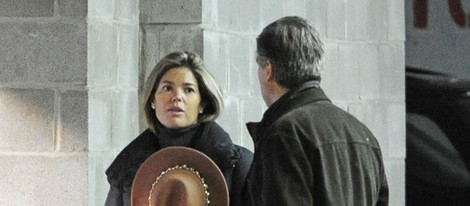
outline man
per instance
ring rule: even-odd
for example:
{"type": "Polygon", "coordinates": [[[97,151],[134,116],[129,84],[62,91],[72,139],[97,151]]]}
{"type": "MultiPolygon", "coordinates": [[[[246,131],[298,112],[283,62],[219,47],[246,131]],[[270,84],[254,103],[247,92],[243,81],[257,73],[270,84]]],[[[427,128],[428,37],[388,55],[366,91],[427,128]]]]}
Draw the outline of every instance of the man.
{"type": "Polygon", "coordinates": [[[361,206],[378,205],[388,205],[388,187],[380,147],[375,137],[363,124],[351,115],[332,104],[319,86],[320,80],[319,66],[323,53],[323,46],[315,29],[305,19],[298,17],[284,17],[268,25],[257,38],[257,62],[259,66],[258,74],[263,98],[269,108],[265,113],[261,122],[246,124],[255,144],[255,156],[245,186],[245,205],[259,206],[288,205],[332,205],[336,206],[353,205],[361,206]]]}

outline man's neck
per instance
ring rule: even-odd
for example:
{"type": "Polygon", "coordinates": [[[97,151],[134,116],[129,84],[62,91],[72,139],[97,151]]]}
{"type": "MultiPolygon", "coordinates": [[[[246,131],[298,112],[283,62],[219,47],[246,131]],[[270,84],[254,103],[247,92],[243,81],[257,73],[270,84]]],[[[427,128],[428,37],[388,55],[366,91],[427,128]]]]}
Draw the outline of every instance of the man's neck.
{"type": "Polygon", "coordinates": [[[289,91],[287,88],[277,85],[276,85],[271,92],[270,98],[267,106],[269,107],[270,106],[275,102],[289,91]]]}

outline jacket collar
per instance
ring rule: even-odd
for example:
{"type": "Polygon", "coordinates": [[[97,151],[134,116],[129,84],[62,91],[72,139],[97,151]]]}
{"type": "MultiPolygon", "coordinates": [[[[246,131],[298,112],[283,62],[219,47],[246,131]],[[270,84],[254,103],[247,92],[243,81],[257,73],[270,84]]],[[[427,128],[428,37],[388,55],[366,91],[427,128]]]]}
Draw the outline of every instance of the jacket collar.
{"type": "MultiPolygon", "coordinates": [[[[129,187],[132,183],[132,180],[140,165],[144,161],[152,154],[162,148],[159,141],[158,135],[147,129],[122,150],[120,154],[115,159],[106,171],[109,183],[112,185],[117,186],[122,183],[129,187]],[[132,173],[132,177],[128,175],[132,173]]],[[[208,155],[221,169],[225,169],[229,166],[233,166],[240,159],[240,155],[236,150],[228,135],[219,125],[213,122],[199,124],[200,130],[195,134],[198,138],[194,138],[194,148],[208,155]]]]}
{"type": "Polygon", "coordinates": [[[318,81],[308,81],[303,84],[295,89],[290,90],[270,106],[264,114],[261,122],[253,122],[247,123],[247,128],[255,143],[262,137],[265,130],[268,127],[275,121],[279,118],[293,109],[304,105],[310,103],[318,101],[330,101],[329,99],[320,87],[318,81]]]}

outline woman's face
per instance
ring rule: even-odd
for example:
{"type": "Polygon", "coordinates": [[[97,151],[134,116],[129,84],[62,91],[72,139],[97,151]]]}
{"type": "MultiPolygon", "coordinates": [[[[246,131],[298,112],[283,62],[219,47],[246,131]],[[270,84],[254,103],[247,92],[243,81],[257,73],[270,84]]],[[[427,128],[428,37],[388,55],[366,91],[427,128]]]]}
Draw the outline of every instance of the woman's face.
{"type": "Polygon", "coordinates": [[[177,67],[169,70],[163,75],[159,83],[156,91],[154,97],[155,110],[156,116],[160,123],[167,128],[183,128],[197,123],[198,115],[200,111],[202,112],[201,96],[200,93],[198,83],[194,75],[188,68],[182,67],[177,67]]]}

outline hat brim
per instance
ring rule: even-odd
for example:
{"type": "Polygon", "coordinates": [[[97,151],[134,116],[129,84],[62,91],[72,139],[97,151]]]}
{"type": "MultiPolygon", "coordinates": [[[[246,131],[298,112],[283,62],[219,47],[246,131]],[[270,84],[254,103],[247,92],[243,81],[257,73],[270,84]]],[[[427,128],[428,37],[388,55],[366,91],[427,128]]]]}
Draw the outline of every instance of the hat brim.
{"type": "Polygon", "coordinates": [[[131,194],[131,206],[149,206],[149,194],[156,179],[162,172],[172,167],[186,165],[198,171],[208,186],[210,205],[225,206],[229,206],[229,197],[227,184],[222,173],[216,164],[206,155],[201,152],[191,148],[185,147],[167,147],[156,152],[146,159],[140,167],[137,172],[133,182],[131,194]]]}

